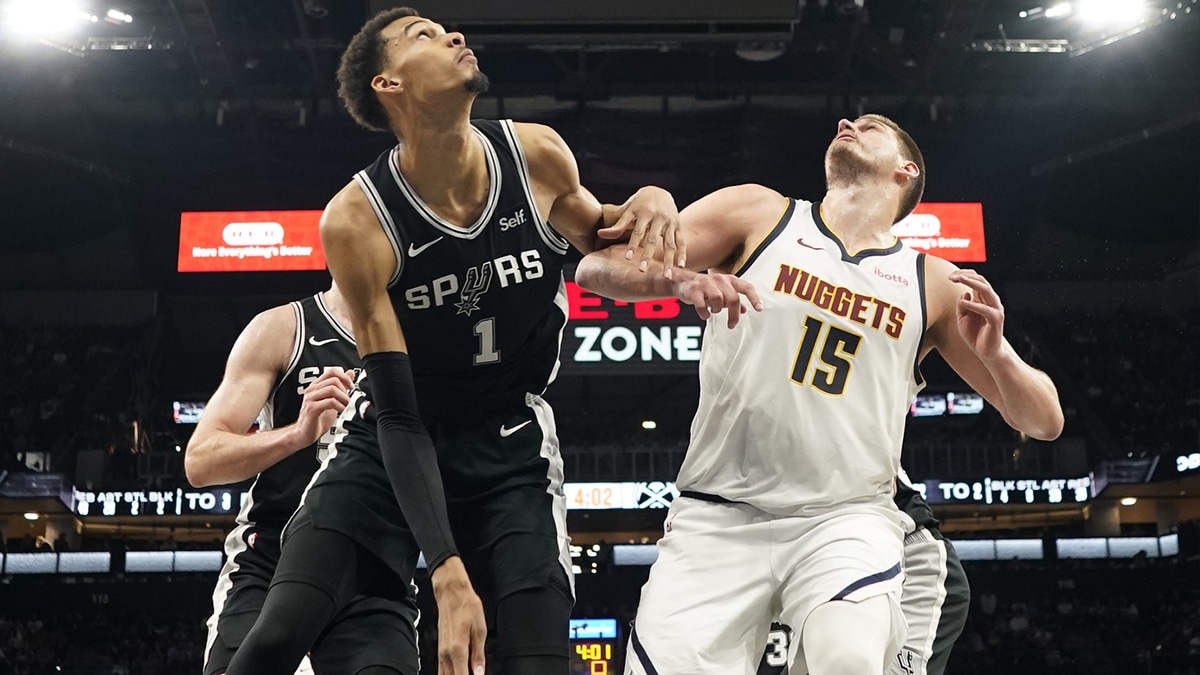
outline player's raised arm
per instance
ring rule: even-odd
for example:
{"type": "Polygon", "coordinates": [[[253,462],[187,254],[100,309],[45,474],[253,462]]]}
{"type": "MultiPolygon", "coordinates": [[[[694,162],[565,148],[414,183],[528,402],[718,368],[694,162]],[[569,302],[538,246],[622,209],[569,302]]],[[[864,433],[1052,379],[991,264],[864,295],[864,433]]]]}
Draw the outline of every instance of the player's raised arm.
{"type": "Polygon", "coordinates": [[[272,308],[257,315],[240,334],[229,356],[222,382],[206,406],[204,413],[187,446],[185,470],[189,482],[195,487],[232,483],[251,478],[292,454],[316,442],[331,426],[348,401],[348,391],[352,384],[349,374],[336,369],[328,370],[306,388],[299,417],[295,423],[276,429],[255,433],[247,433],[286,368],[297,330],[295,314],[289,306],[272,308]]]}
{"type": "Polygon", "coordinates": [[[439,652],[453,652],[454,661],[466,664],[468,653],[474,670],[483,671],[483,648],[486,632],[482,606],[474,592],[456,548],[450,528],[441,476],[433,444],[419,417],[412,372],[404,336],[386,288],[398,262],[362,190],[353,182],[335,196],[321,218],[321,238],[331,272],[347,304],[376,414],[381,455],[393,493],[416,540],[424,554],[431,573],[439,614],[439,652]]]}
{"type": "Polygon", "coordinates": [[[933,256],[926,256],[929,304],[934,315],[925,347],[935,347],[951,367],[976,391],[992,404],[1012,427],[1038,440],[1053,440],[1061,434],[1064,419],[1056,388],[1047,375],[1025,363],[1003,336],[1004,308],[998,295],[984,277],[973,270],[959,269],[951,263],[933,256]]]}
{"type": "Polygon", "coordinates": [[[754,287],[735,275],[756,246],[777,223],[788,203],[785,197],[766,187],[749,184],[721,189],[688,206],[680,215],[681,229],[689,244],[686,269],[676,269],[670,279],[662,272],[661,255],[651,263],[649,274],[639,273],[635,262],[626,259],[619,247],[599,250],[585,256],[576,270],[576,281],[584,288],[605,296],[625,301],[632,301],[676,297],[694,306],[700,317],[706,320],[713,313],[729,308],[729,326],[733,328],[743,310],[742,295],[754,309],[762,309],[754,287]]]}
{"type": "Polygon", "coordinates": [[[553,129],[543,125],[522,123],[515,125],[528,158],[530,175],[536,186],[540,186],[551,205],[548,220],[552,227],[584,254],[612,245],[625,239],[627,245],[619,247],[627,259],[635,259],[642,271],[646,271],[650,261],[656,258],[665,263],[664,272],[684,264],[686,253],[685,239],[679,230],[679,214],[673,198],[667,190],[654,186],[643,187],[621,205],[602,204],[581,184],[577,163],[569,147],[553,129]]]}

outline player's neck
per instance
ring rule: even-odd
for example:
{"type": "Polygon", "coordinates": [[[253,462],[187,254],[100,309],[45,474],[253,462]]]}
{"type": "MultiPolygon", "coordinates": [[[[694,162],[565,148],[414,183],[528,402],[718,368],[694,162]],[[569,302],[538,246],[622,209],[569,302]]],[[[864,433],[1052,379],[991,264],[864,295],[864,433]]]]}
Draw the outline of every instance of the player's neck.
{"type": "Polygon", "coordinates": [[[827,226],[841,241],[844,247],[852,254],[865,249],[886,248],[894,244],[895,239],[891,232],[894,216],[898,206],[894,196],[887,190],[875,185],[854,184],[846,186],[834,186],[829,189],[821,204],[821,216],[827,226]]]}
{"type": "Polygon", "coordinates": [[[452,222],[457,221],[464,211],[471,211],[486,201],[489,182],[487,165],[483,146],[470,124],[468,106],[458,115],[419,110],[407,117],[407,123],[401,124],[399,136],[401,140],[399,151],[400,171],[425,203],[452,222]]]}
{"type": "Polygon", "coordinates": [[[352,324],[349,314],[348,309],[339,292],[331,289],[326,291],[322,292],[321,297],[326,308],[337,322],[344,328],[349,329],[352,324]]]}

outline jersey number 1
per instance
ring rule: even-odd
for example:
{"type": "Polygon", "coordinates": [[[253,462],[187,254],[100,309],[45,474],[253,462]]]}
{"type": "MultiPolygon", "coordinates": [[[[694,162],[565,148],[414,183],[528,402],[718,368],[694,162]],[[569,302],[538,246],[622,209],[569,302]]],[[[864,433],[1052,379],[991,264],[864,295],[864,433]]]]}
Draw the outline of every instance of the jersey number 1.
{"type": "Polygon", "coordinates": [[[473,365],[479,365],[500,362],[500,354],[495,345],[495,317],[480,320],[474,327],[474,333],[480,338],[480,351],[474,355],[473,365]]]}
{"type": "Polygon", "coordinates": [[[827,332],[823,321],[808,315],[805,320],[802,341],[793,368],[791,379],[798,384],[803,385],[807,384],[829,395],[838,396],[843,395],[851,366],[850,358],[855,357],[861,341],[861,336],[830,325],[827,332]],[[820,363],[813,367],[809,376],[810,366],[818,342],[822,343],[820,351],[820,363]]]}

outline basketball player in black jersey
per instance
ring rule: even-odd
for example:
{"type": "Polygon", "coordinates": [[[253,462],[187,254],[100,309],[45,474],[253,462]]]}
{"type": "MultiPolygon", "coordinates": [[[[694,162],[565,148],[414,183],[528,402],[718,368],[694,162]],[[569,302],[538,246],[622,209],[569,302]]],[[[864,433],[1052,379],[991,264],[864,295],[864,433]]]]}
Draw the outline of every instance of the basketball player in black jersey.
{"type": "MultiPolygon", "coordinates": [[[[214,612],[209,621],[203,673],[209,675],[222,674],[259,613],[280,554],[280,535],[318,465],[334,421],[347,402],[351,381],[350,371],[359,365],[354,341],[346,327],[349,322],[342,296],[334,289],[259,313],[243,330],[230,353],[224,377],[188,443],[185,464],[188,480],[196,487],[239,482],[256,476],[226,543],[227,560],[214,591],[214,612]],[[258,433],[248,432],[257,417],[261,419],[258,433]]],[[[340,653],[337,658],[351,655],[354,646],[345,645],[341,635],[332,634],[324,641],[325,653],[340,653]]]]}
{"type": "Polygon", "coordinates": [[[229,668],[230,675],[288,673],[354,595],[404,591],[422,551],[431,573],[438,610],[439,673],[483,675],[484,610],[494,621],[494,650],[505,675],[566,674],[568,667],[568,625],[573,596],[559,450],[552,413],[540,396],[554,376],[567,307],[561,270],[569,246],[591,252],[598,234],[613,236],[634,223],[629,245],[649,259],[660,240],[669,257],[685,258],[675,234],[679,215],[668,193],[644,188],[622,206],[603,206],[581,186],[575,159],[561,138],[548,127],[504,121],[468,121],[472,101],[488,84],[462,37],[404,7],[372,17],[348,47],[339,70],[340,95],[362,126],[392,133],[401,141],[360,174],[327,205],[320,230],[331,272],[345,296],[365,370],[339,423],[330,452],[285,534],[283,555],[260,619],[229,668]]]}

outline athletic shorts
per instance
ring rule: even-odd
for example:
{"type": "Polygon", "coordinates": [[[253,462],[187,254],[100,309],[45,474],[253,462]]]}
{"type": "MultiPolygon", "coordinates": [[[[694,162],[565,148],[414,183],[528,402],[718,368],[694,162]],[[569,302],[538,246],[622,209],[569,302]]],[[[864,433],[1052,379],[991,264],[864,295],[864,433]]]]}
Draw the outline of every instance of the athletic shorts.
{"type": "Polygon", "coordinates": [[[411,581],[397,578],[391,568],[372,553],[343,535],[331,532],[326,536],[318,536],[303,507],[293,518],[286,530],[282,554],[270,588],[287,583],[301,583],[321,590],[333,600],[334,612],[330,621],[311,647],[309,657],[315,670],[322,675],[353,675],[370,666],[389,667],[401,673],[418,673],[419,667],[416,626],[419,616],[415,601],[416,588],[411,581]]]}
{"type": "Polygon", "coordinates": [[[224,672],[237,649],[253,626],[261,610],[280,555],[279,534],[262,532],[251,525],[240,525],[228,535],[225,545],[226,561],[220,573],[213,597],[214,611],[207,622],[208,633],[204,655],[203,675],[215,675],[224,672]]]}
{"type": "MultiPolygon", "coordinates": [[[[809,517],[779,517],[740,503],[716,503],[682,496],[674,501],[667,515],[665,536],[657,543],[658,556],[642,594],[627,654],[627,675],[736,675],[753,673],[760,662],[773,618],[803,634],[806,619],[816,607],[834,600],[857,602],[880,595],[890,596],[894,609],[894,636],[888,654],[897,653],[904,638],[904,625],[898,609],[902,582],[902,543],[906,517],[890,504],[849,506],[825,515],[809,517]]],[[[796,669],[802,673],[803,653],[798,653],[796,669]]]]}
{"type": "MultiPolygon", "coordinates": [[[[424,421],[438,455],[451,530],[469,576],[490,618],[494,619],[498,601],[524,590],[550,588],[556,592],[545,597],[550,606],[535,615],[562,624],[549,630],[544,626],[496,625],[491,635],[500,650],[519,655],[565,655],[569,653],[569,616],[560,611],[564,602],[573,604],[573,578],[566,524],[562,466],[552,411],[541,397],[531,394],[492,411],[476,411],[453,418],[424,417],[424,421]],[[547,645],[546,634],[562,635],[556,644],[547,645]]],[[[381,460],[374,406],[370,404],[365,390],[355,390],[338,424],[343,430],[329,447],[329,455],[306,493],[300,513],[307,513],[314,527],[341,532],[390,565],[396,578],[409,582],[414,574],[419,548],[394,498],[381,460]]]]}
{"type": "Polygon", "coordinates": [[[908,637],[898,655],[888,663],[887,675],[940,675],[944,673],[951,649],[964,628],[969,608],[970,594],[967,578],[952,543],[944,538],[937,530],[921,527],[904,539],[905,579],[902,590],[901,604],[908,628],[908,637]]]}

